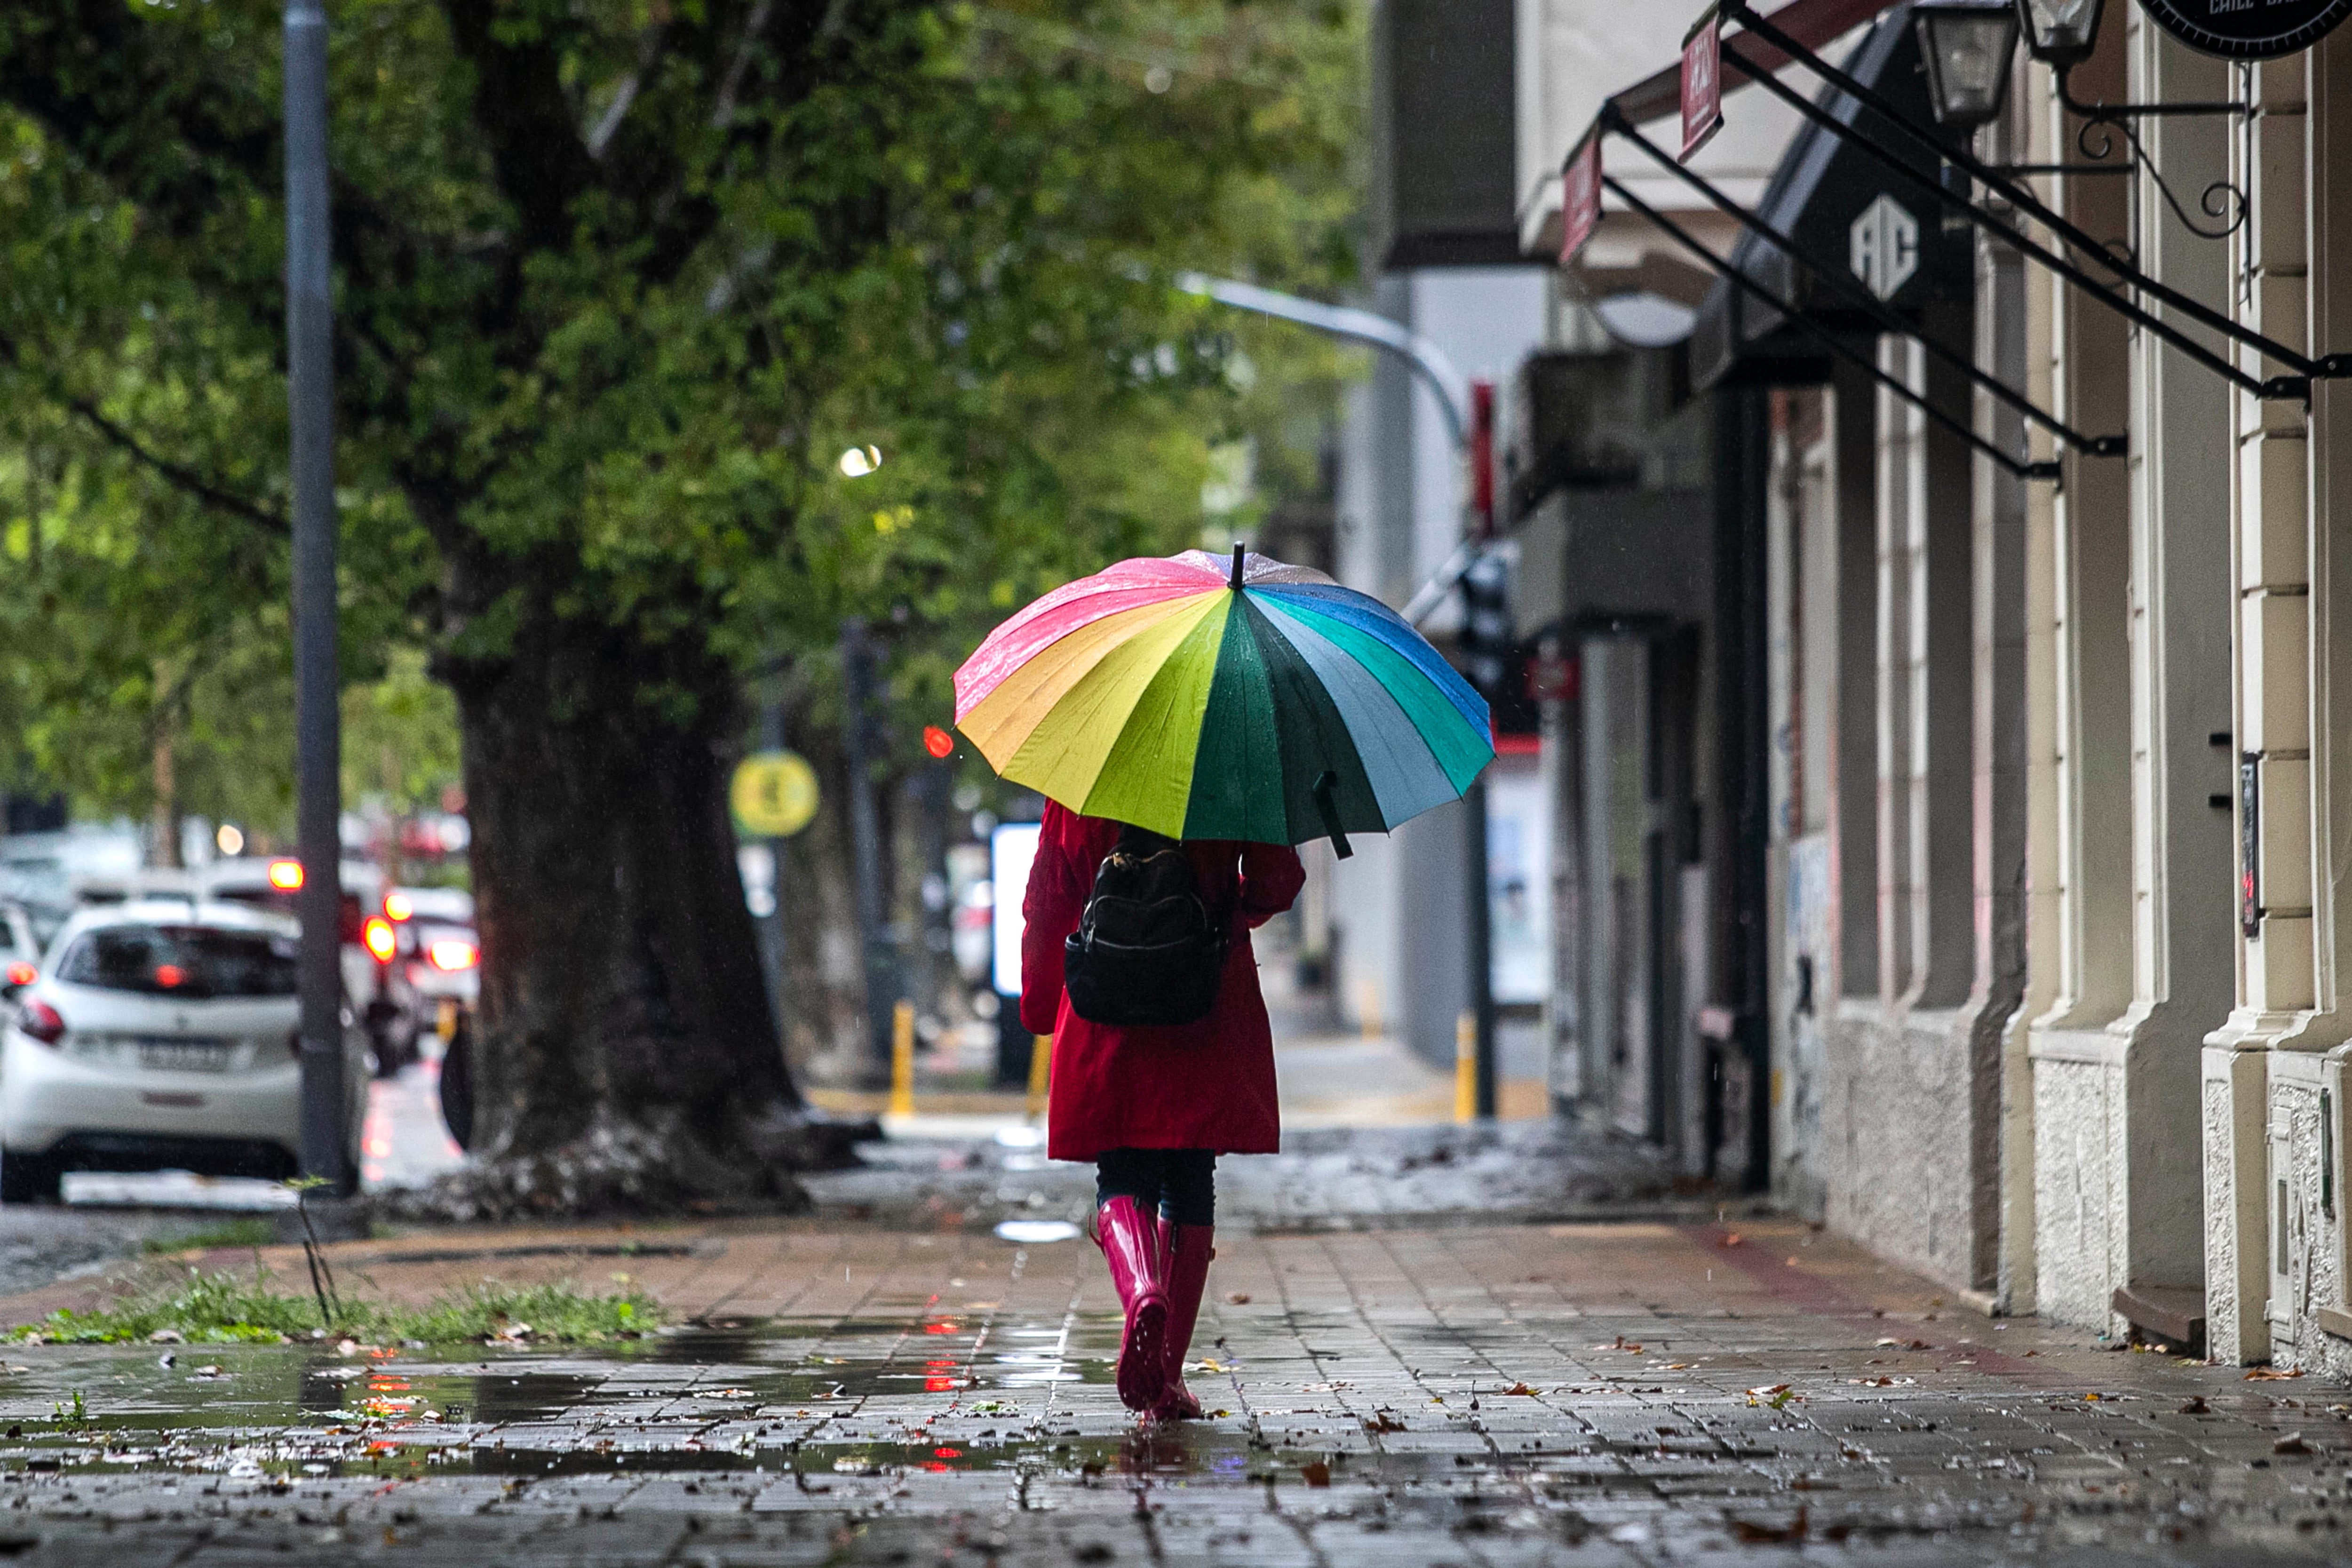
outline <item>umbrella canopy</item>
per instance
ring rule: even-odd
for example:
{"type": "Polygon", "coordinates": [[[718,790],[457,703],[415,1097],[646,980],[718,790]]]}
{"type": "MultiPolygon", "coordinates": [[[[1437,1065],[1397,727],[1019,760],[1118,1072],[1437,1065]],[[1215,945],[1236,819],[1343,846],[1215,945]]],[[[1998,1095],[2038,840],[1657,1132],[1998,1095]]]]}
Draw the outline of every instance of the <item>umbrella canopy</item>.
{"type": "Polygon", "coordinates": [[[1406,621],[1375,598],[1338,585],[1323,574],[1236,550],[1231,565],[1202,552],[1127,561],[1049,593],[995,630],[955,675],[957,724],[1001,774],[1083,814],[1133,824],[1174,837],[1291,843],[1345,833],[1390,830],[1419,813],[1459,797],[1494,755],[1487,704],[1406,621]]]}

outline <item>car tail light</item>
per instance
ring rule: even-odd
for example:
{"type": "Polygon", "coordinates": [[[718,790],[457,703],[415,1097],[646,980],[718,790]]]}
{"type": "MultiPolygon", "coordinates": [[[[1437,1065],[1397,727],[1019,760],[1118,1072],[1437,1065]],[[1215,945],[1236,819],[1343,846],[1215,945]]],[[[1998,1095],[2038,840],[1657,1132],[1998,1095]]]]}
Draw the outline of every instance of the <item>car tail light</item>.
{"type": "Polygon", "coordinates": [[[298,859],[277,859],[269,863],[267,875],[271,887],[282,891],[296,891],[303,887],[305,879],[303,867],[298,859]]]}
{"type": "Polygon", "coordinates": [[[179,966],[167,963],[158,966],[153,973],[154,983],[161,988],[174,989],[182,985],[185,980],[185,972],[179,966]]]}
{"type": "Polygon", "coordinates": [[[54,1007],[39,999],[25,1004],[16,1024],[20,1031],[44,1045],[55,1045],[66,1032],[66,1023],[54,1007]]]}
{"type": "Polygon", "coordinates": [[[394,957],[397,948],[397,936],[391,922],[386,919],[376,917],[366,921],[363,930],[363,940],[368,951],[380,962],[388,963],[394,957]]]}
{"type": "Polygon", "coordinates": [[[410,919],[414,913],[413,900],[404,894],[394,892],[386,895],[383,903],[384,917],[394,922],[404,921],[410,919]]]}
{"type": "Polygon", "coordinates": [[[478,948],[473,942],[457,939],[445,939],[431,942],[427,951],[429,960],[436,968],[447,972],[469,969],[477,965],[479,958],[478,948]]]}
{"type": "Polygon", "coordinates": [[[5,972],[7,983],[12,985],[20,986],[31,985],[37,978],[39,973],[34,964],[22,961],[15,961],[8,964],[5,972]]]}

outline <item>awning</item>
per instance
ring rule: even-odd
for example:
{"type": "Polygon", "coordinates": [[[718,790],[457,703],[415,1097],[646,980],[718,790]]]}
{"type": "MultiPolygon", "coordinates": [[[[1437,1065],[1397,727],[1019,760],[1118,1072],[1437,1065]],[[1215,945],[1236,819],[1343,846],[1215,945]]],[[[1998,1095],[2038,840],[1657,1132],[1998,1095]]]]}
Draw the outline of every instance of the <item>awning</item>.
{"type": "MultiPolygon", "coordinates": [[[[1808,121],[1790,142],[1756,214],[1811,258],[1840,263],[1898,316],[1914,321],[1932,297],[1965,297],[1973,288],[1973,234],[1947,228],[1940,215],[1853,144],[1808,121]]],[[[1701,388],[1729,379],[1786,384],[1815,383],[1827,375],[1827,356],[1816,333],[1798,330],[1765,300],[1781,300],[1822,328],[1872,337],[1885,329],[1883,321],[1853,307],[1854,289],[1798,265],[1783,248],[1752,230],[1744,230],[1728,258],[1732,265],[1763,287],[1763,299],[1719,279],[1702,306],[1691,342],[1692,383],[1701,388]]],[[[1904,112],[1931,115],[1914,32],[1903,16],[1881,18],[1845,62],[1845,68],[1904,112]]],[[[1930,178],[1941,170],[1852,97],[1824,88],[1815,102],[1844,126],[1893,150],[1930,178]]]]}

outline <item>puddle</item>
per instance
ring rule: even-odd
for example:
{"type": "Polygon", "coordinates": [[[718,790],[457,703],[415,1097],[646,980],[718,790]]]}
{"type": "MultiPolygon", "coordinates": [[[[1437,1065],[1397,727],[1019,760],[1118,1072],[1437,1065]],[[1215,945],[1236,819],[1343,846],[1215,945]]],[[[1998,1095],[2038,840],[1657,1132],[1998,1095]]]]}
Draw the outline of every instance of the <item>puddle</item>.
{"type": "MultiPolygon", "coordinates": [[[[1140,1477],[1160,1485],[1261,1483],[1321,1464],[1327,1476],[1471,1489],[1502,1467],[1532,1479],[1566,1455],[1493,1454],[1468,1430],[1427,1445],[1402,1439],[1374,1453],[1344,1397],[1317,1397],[1303,1410],[1280,1392],[1258,1427],[1241,1412],[1171,1428],[1140,1429],[1107,1397],[1119,1327],[1109,1316],[959,1315],[911,1302],[907,1315],[699,1326],[622,1346],[562,1351],[447,1347],[373,1360],[343,1358],[320,1346],[174,1346],[167,1366],[158,1347],[17,1347],[0,1379],[0,1471],[72,1478],[139,1470],[196,1490],[277,1488],[320,1477],[409,1478],[466,1472],[509,1479],[714,1474],[864,1502],[924,1473],[989,1470],[1109,1485],[1140,1477]]],[[[1241,1404],[1223,1378],[1208,1373],[1193,1384],[1204,1402],[1241,1404]]]]}

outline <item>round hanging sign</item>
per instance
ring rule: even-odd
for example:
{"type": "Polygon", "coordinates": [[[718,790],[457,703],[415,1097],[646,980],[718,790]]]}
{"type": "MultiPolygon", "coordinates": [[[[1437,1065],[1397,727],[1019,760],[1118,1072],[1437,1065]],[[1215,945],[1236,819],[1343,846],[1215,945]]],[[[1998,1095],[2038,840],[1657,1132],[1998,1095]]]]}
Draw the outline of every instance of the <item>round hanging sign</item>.
{"type": "Polygon", "coordinates": [[[2139,0],[2144,11],[2157,23],[2193,49],[2227,58],[2253,59],[2273,58],[2308,48],[2352,14],[2352,0],[2139,0]]]}
{"type": "Polygon", "coordinates": [[[752,836],[770,837],[792,837],[803,829],[815,816],[818,801],[817,779],[810,764],[796,752],[780,750],[754,753],[740,763],[733,775],[729,797],[737,824],[752,836]]]}

